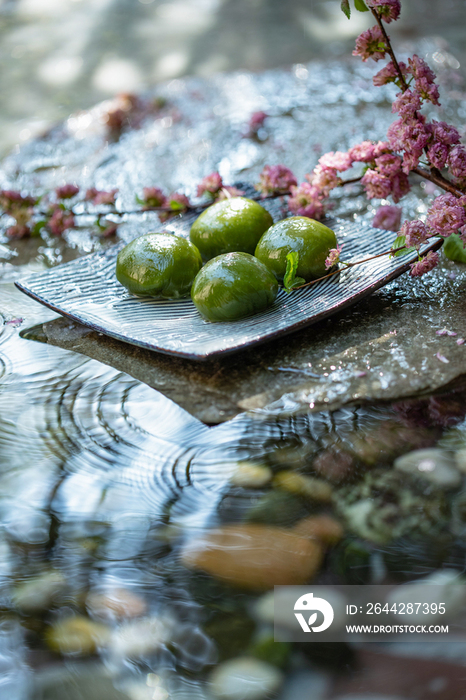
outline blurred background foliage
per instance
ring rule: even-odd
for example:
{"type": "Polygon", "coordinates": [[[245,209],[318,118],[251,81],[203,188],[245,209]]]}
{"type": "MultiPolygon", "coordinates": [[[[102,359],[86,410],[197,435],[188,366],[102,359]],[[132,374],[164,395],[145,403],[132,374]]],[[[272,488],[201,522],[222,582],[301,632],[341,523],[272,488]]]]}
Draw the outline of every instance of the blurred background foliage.
{"type": "MultiPolygon", "coordinates": [[[[349,22],[341,11],[339,0],[89,0],[0,0],[0,155],[73,112],[121,92],[138,92],[159,82],[187,75],[208,75],[215,72],[242,69],[256,71],[319,59],[349,57],[357,34],[372,24],[370,13],[355,13],[349,22]]],[[[466,59],[464,36],[466,0],[404,0],[401,20],[389,28],[398,42],[414,41],[424,36],[436,37],[441,51],[438,61],[447,61],[454,70],[466,59]]]]}

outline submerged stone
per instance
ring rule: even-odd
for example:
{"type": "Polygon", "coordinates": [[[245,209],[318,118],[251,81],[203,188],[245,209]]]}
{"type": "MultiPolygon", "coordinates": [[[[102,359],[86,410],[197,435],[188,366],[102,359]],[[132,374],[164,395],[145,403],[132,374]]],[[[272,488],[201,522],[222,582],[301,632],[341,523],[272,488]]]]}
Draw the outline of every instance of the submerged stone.
{"type": "Polygon", "coordinates": [[[436,448],[429,448],[431,449],[416,450],[400,457],[394,462],[394,467],[400,471],[406,473],[422,478],[441,489],[448,490],[458,488],[462,481],[461,475],[457,468],[454,458],[448,453],[443,450],[436,448]]]}
{"type": "Polygon", "coordinates": [[[441,492],[432,492],[425,488],[420,480],[407,473],[402,473],[398,470],[375,470],[366,474],[363,480],[356,485],[344,487],[337,492],[334,498],[337,510],[350,531],[367,540],[382,544],[413,531],[428,533],[438,532],[446,524],[448,515],[447,503],[441,492]]]}
{"type": "Polygon", "coordinates": [[[230,479],[230,483],[235,486],[239,486],[245,488],[261,488],[270,482],[272,478],[272,472],[269,467],[251,462],[239,462],[236,467],[230,479]]]}
{"type": "Polygon", "coordinates": [[[138,617],[144,614],[147,606],[145,600],[140,596],[124,588],[118,588],[105,592],[92,592],[87,596],[86,605],[92,614],[101,617],[112,619],[138,617]]]}
{"type": "Polygon", "coordinates": [[[49,628],[46,633],[45,638],[48,647],[53,651],[66,655],[70,654],[75,655],[89,655],[95,653],[98,648],[106,645],[110,638],[111,631],[107,626],[90,620],[90,619],[80,616],[72,616],[58,621],[49,628]]]}
{"type": "Polygon", "coordinates": [[[278,526],[290,526],[300,519],[304,518],[309,514],[309,510],[305,507],[303,501],[297,496],[285,491],[275,489],[263,495],[250,509],[246,517],[246,521],[252,523],[260,523],[278,526]]]}
{"type": "Polygon", "coordinates": [[[238,587],[250,590],[265,590],[277,585],[298,585],[310,581],[317,572],[322,562],[323,548],[318,542],[301,537],[292,532],[278,528],[251,524],[251,525],[234,525],[207,531],[202,535],[193,538],[184,545],[181,552],[181,562],[189,568],[201,570],[219,579],[238,587]]]}
{"type": "Polygon", "coordinates": [[[260,660],[249,657],[240,657],[233,660],[222,663],[213,671],[210,677],[210,688],[214,696],[220,700],[259,700],[272,697],[278,690],[283,680],[283,675],[277,668],[260,660]]]}
{"type": "Polygon", "coordinates": [[[306,518],[298,522],[292,530],[300,536],[314,538],[330,546],[334,545],[342,539],[344,535],[344,530],[341,524],[333,518],[327,515],[319,515],[306,518]]]}
{"type": "Polygon", "coordinates": [[[274,476],[273,482],[276,487],[307,499],[318,501],[327,502],[331,501],[333,489],[330,484],[317,478],[299,474],[292,471],[281,471],[274,476]]]}
{"type": "Polygon", "coordinates": [[[60,599],[67,588],[67,582],[63,574],[58,571],[48,571],[36,577],[21,583],[17,585],[13,592],[12,598],[15,608],[25,614],[33,614],[48,610],[60,599]]]}

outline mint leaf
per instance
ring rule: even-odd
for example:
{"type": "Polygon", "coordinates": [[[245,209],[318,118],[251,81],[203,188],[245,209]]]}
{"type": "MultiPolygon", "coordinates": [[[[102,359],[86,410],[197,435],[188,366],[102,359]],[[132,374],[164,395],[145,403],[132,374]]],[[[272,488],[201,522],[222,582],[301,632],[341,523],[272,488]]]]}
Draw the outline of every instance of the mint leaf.
{"type": "Polygon", "coordinates": [[[286,261],[287,259],[286,269],[284,277],[283,284],[285,291],[289,293],[293,290],[293,288],[301,285],[305,283],[304,279],[300,277],[296,277],[299,259],[299,253],[295,251],[292,251],[287,254],[286,261]]]}
{"type": "Polygon", "coordinates": [[[354,0],[355,9],[360,12],[364,12],[368,11],[369,8],[366,5],[364,1],[365,0],[354,0]]]}
{"type": "MultiPolygon", "coordinates": [[[[398,236],[394,241],[392,246],[392,250],[395,250],[396,248],[400,248],[405,245],[406,236],[398,236]]],[[[405,248],[404,250],[400,250],[391,254],[390,257],[397,257],[402,256],[415,250],[415,247],[405,248]]]]}
{"type": "Polygon", "coordinates": [[[351,10],[349,2],[349,0],[341,0],[341,9],[344,13],[349,20],[351,15],[351,10]]]}
{"type": "Polygon", "coordinates": [[[443,249],[446,257],[453,261],[462,263],[466,263],[466,250],[463,246],[463,242],[458,234],[451,234],[448,238],[443,245],[443,249]]]}

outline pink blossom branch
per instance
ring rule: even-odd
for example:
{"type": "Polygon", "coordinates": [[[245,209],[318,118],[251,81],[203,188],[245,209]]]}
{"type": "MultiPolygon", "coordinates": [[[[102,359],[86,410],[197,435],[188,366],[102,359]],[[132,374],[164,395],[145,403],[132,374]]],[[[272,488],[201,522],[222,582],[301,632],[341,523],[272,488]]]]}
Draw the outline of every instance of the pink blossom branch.
{"type": "MultiPolygon", "coordinates": [[[[72,207],[68,210],[76,216],[93,216],[97,217],[116,216],[122,216],[130,214],[141,214],[149,211],[173,213],[173,214],[182,213],[182,209],[178,212],[166,206],[153,207],[147,206],[144,208],[121,211],[114,209],[104,211],[94,211],[76,212],[72,207]]],[[[277,198],[291,195],[290,190],[283,192],[270,194],[254,198],[258,201],[277,198]]],[[[211,206],[212,202],[191,205],[183,211],[190,210],[204,209],[211,206]]],[[[358,176],[341,182],[338,187],[359,182],[363,176],[358,176]]],[[[42,216],[47,216],[50,212],[42,211],[36,213],[42,216]]],[[[0,216],[5,215],[5,212],[0,212],[0,216]]],[[[232,196],[227,192],[227,198],[232,196]]]]}
{"type": "Polygon", "coordinates": [[[434,168],[429,171],[424,168],[418,166],[411,171],[438,186],[442,189],[458,197],[462,196],[464,193],[461,189],[453,184],[434,168]]]}
{"type": "Polygon", "coordinates": [[[382,34],[387,47],[387,52],[390,56],[399,78],[401,88],[404,93],[408,88],[408,86],[401,70],[395,54],[391,44],[391,42],[380,16],[374,8],[370,8],[371,12],[376,20],[382,34]]]}
{"type": "MultiPolygon", "coordinates": [[[[442,189],[456,196],[462,196],[464,192],[441,174],[438,170],[431,165],[428,157],[427,148],[424,148],[429,164],[430,172],[422,167],[415,167],[412,171],[440,187],[442,189]]],[[[403,93],[409,88],[404,77],[391,44],[390,38],[386,31],[385,27],[379,14],[374,8],[370,8],[373,15],[376,20],[382,34],[387,47],[387,51],[390,56],[399,78],[401,89],[403,93]]]]}
{"type": "MultiPolygon", "coordinates": [[[[388,255],[392,255],[398,252],[408,250],[407,246],[402,246],[397,248],[393,248],[387,251],[350,263],[341,263],[346,267],[342,268],[339,268],[319,278],[302,285],[293,288],[293,291],[314,285],[315,284],[341,272],[345,269],[350,268],[369,261],[388,255]]],[[[420,258],[425,255],[430,251],[425,252],[427,253],[420,254],[420,258]]],[[[435,234],[434,236],[430,236],[430,238],[436,237],[435,234]]]]}

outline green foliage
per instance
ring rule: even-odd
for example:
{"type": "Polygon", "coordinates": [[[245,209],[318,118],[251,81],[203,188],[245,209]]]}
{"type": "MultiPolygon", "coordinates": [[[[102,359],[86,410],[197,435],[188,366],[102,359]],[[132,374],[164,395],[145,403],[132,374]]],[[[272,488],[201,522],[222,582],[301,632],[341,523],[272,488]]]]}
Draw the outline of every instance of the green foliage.
{"type": "Polygon", "coordinates": [[[466,249],[463,245],[463,242],[458,234],[453,234],[444,242],[443,249],[446,257],[450,260],[462,263],[466,263],[466,249]]]}
{"type": "MultiPolygon", "coordinates": [[[[405,245],[405,235],[399,236],[394,240],[392,247],[392,251],[405,245]]],[[[397,257],[402,256],[415,250],[412,246],[411,248],[406,248],[393,253],[390,257],[397,257]]]]}
{"type": "Polygon", "coordinates": [[[186,206],[178,201],[172,198],[169,202],[170,209],[173,211],[181,211],[186,209],[186,206]]]}
{"type": "Polygon", "coordinates": [[[351,16],[351,10],[349,2],[349,0],[342,0],[341,3],[341,8],[344,13],[349,20],[351,16]]]}
{"type": "Polygon", "coordinates": [[[285,291],[289,293],[295,288],[305,283],[304,279],[300,277],[296,277],[299,259],[299,253],[295,251],[291,251],[291,252],[287,254],[286,260],[287,260],[286,270],[283,283],[285,291]]]}
{"type": "MultiPolygon", "coordinates": [[[[349,20],[351,16],[351,10],[349,0],[341,0],[341,8],[344,13],[349,20]]],[[[360,12],[367,12],[368,8],[363,0],[354,0],[354,5],[356,10],[360,12]]]]}
{"type": "Polygon", "coordinates": [[[35,223],[31,231],[31,235],[34,237],[37,237],[41,235],[41,231],[46,225],[46,220],[40,220],[35,223]]]}
{"type": "Polygon", "coordinates": [[[366,5],[364,1],[365,0],[354,0],[355,8],[356,10],[360,12],[364,12],[369,11],[369,9],[366,5]]]}

